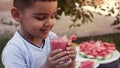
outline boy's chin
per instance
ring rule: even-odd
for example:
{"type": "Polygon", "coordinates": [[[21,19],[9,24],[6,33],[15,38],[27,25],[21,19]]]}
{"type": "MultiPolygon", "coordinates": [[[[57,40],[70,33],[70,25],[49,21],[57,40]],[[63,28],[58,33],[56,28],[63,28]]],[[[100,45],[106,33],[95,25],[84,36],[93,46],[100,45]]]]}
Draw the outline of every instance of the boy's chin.
{"type": "Polygon", "coordinates": [[[48,35],[46,36],[42,36],[41,39],[45,39],[49,36],[48,35]]]}

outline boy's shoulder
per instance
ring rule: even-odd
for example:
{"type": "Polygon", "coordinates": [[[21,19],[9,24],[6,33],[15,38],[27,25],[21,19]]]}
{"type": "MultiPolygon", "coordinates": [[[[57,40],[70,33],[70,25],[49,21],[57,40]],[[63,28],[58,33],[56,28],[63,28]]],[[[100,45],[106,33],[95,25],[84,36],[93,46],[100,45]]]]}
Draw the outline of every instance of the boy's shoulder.
{"type": "Polygon", "coordinates": [[[24,45],[23,39],[22,38],[18,32],[19,31],[16,31],[12,38],[7,42],[6,47],[11,47],[16,48],[14,47],[20,48],[25,46],[21,46],[24,45]]]}

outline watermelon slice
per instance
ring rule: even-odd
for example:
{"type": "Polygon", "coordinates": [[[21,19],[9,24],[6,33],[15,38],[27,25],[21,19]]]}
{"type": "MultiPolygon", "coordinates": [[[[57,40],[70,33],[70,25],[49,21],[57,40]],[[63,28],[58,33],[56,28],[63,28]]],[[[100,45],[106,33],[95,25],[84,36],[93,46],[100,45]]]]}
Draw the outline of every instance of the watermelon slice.
{"type": "Polygon", "coordinates": [[[86,61],[82,61],[80,64],[80,68],[93,68],[94,64],[94,62],[89,60],[84,60],[86,61]]]}
{"type": "Polygon", "coordinates": [[[71,36],[70,36],[69,40],[73,41],[77,40],[77,36],[73,35],[71,36]]]}

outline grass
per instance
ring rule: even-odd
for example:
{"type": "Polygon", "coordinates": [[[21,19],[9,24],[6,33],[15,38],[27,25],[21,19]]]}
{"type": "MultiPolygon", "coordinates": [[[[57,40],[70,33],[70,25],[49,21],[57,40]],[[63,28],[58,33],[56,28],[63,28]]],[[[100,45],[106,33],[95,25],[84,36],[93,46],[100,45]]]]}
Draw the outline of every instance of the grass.
{"type": "MultiPolygon", "coordinates": [[[[98,36],[86,37],[82,38],[78,38],[78,40],[73,42],[80,43],[85,41],[96,40],[101,40],[105,42],[106,40],[106,42],[110,42],[115,43],[116,47],[117,50],[120,51],[120,33],[116,33],[114,34],[110,34],[98,36]]],[[[3,48],[8,41],[11,37],[11,34],[7,33],[0,35],[0,55],[1,57],[1,53],[3,49],[3,48]]],[[[4,68],[4,65],[3,67],[2,63],[0,59],[0,68],[4,68]]]]}

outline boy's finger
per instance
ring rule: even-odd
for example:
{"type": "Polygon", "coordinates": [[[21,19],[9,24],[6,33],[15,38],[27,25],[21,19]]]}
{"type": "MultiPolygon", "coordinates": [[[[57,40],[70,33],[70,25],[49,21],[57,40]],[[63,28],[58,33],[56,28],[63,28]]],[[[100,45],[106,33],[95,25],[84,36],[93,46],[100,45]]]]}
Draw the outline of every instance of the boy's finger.
{"type": "Polygon", "coordinates": [[[75,47],[69,46],[71,47],[67,47],[66,50],[70,51],[71,50],[76,50],[75,47]]]}
{"type": "Polygon", "coordinates": [[[60,64],[64,63],[67,59],[68,61],[69,56],[66,55],[66,56],[60,58],[55,60],[54,63],[56,64],[60,64]]]}
{"type": "Polygon", "coordinates": [[[61,52],[53,56],[52,55],[53,60],[56,60],[60,58],[65,56],[66,54],[67,56],[67,51],[63,51],[65,52],[61,52]]]}
{"type": "Polygon", "coordinates": [[[57,65],[56,68],[66,68],[67,67],[72,63],[68,61],[68,62],[61,64],[57,65]]]}
{"type": "Polygon", "coordinates": [[[72,46],[70,41],[69,43],[68,41],[68,46],[72,46]]]}
{"type": "Polygon", "coordinates": [[[63,51],[61,50],[63,49],[57,49],[52,51],[51,50],[50,55],[51,57],[63,51]]]}
{"type": "Polygon", "coordinates": [[[76,50],[70,50],[72,51],[67,51],[67,54],[76,54],[77,53],[76,50]]]}
{"type": "Polygon", "coordinates": [[[76,58],[76,54],[71,54],[70,53],[69,58],[75,59],[76,58]]]}

